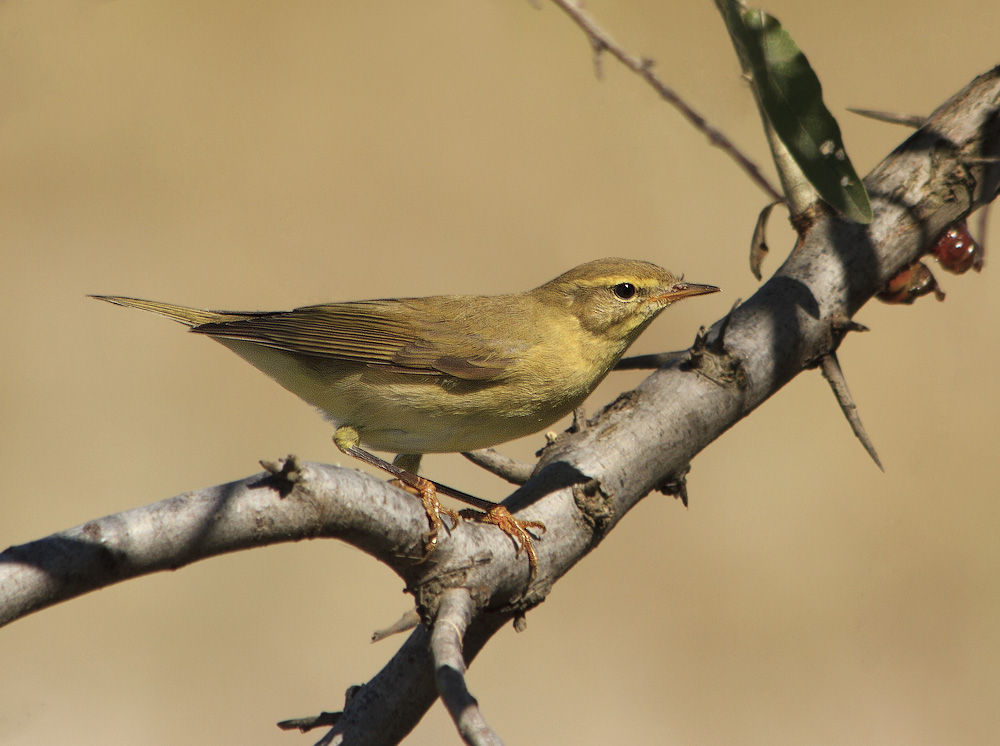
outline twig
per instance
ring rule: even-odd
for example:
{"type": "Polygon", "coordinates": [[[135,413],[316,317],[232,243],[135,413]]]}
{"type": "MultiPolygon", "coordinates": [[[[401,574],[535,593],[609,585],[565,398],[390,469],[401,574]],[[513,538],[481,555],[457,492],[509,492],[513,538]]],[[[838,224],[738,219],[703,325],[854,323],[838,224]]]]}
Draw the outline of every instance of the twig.
{"type": "Polygon", "coordinates": [[[668,103],[675,107],[692,125],[706,136],[710,144],[719,148],[733,159],[756,184],[767,193],[772,200],[784,201],[784,197],[761,172],[758,166],[740,151],[738,147],[690,106],[671,88],[664,83],[653,71],[654,62],[650,59],[636,57],[623,49],[573,0],[551,0],[580,27],[587,36],[594,50],[595,60],[599,60],[600,54],[606,51],[627,68],[642,78],[668,103]]]}
{"type": "Polygon", "coordinates": [[[430,638],[430,646],[434,664],[437,690],[464,741],[471,746],[502,746],[502,742],[483,717],[476,700],[467,689],[464,675],[466,667],[462,649],[465,632],[472,618],[474,604],[468,590],[464,588],[453,588],[443,594],[430,638]]]}
{"type": "Polygon", "coordinates": [[[520,462],[502,454],[491,448],[487,448],[461,453],[468,460],[512,484],[519,485],[525,484],[531,477],[534,470],[534,464],[520,462]]]}

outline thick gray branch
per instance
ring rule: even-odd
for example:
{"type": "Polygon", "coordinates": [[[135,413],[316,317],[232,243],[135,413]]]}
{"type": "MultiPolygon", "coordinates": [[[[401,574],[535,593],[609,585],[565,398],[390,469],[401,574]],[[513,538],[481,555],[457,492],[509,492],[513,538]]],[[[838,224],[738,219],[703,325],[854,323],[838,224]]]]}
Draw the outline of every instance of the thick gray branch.
{"type": "MultiPolygon", "coordinates": [[[[466,588],[475,611],[465,636],[465,659],[469,662],[498,628],[545,598],[552,585],[594,547],[641,498],[684,470],[698,452],[802,371],[814,366],[840,342],[834,326],[853,315],[895,272],[923,254],[945,227],[996,196],[997,183],[995,157],[1000,139],[1000,70],[993,70],[958,94],[866,178],[876,217],[866,229],[815,208],[794,252],[756,295],[734,311],[721,341],[721,320],[711,330],[707,350],[685,363],[682,357],[615,401],[580,431],[564,435],[545,451],[536,476],[510,496],[505,504],[521,518],[545,521],[549,530],[537,544],[540,562],[537,580],[527,589],[528,566],[511,541],[493,527],[465,521],[446,537],[427,563],[418,564],[426,522],[416,500],[380,481],[352,471],[306,464],[294,486],[266,474],[106,518],[0,554],[0,622],[7,622],[55,602],[137,575],[181,566],[196,559],[273,542],[336,536],[378,557],[404,578],[426,620],[436,617],[444,593],[466,588]]],[[[418,627],[387,666],[353,697],[328,737],[330,743],[395,744],[418,722],[437,696],[426,626],[418,627]]]]}
{"type": "Polygon", "coordinates": [[[239,481],[178,496],[147,506],[102,518],[27,544],[11,547],[0,553],[0,626],[45,607],[127,579],[162,570],[174,570],[195,561],[220,554],[270,544],[314,538],[341,538],[396,568],[410,565],[421,557],[426,519],[419,503],[389,484],[356,471],[309,463],[299,465],[299,480],[295,485],[266,472],[239,481]]]}

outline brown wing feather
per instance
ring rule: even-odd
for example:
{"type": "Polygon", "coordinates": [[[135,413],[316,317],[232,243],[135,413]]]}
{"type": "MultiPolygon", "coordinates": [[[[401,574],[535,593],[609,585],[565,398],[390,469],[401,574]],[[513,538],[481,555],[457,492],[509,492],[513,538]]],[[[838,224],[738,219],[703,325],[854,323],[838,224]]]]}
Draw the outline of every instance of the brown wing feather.
{"type": "Polygon", "coordinates": [[[505,353],[510,354],[491,340],[474,337],[451,315],[432,313],[419,298],[420,309],[414,308],[414,301],[381,300],[342,303],[303,307],[292,311],[256,315],[237,320],[204,324],[193,327],[192,331],[221,338],[242,340],[299,354],[388,367],[396,371],[419,375],[445,375],[468,380],[490,380],[502,377],[512,362],[505,353]]]}

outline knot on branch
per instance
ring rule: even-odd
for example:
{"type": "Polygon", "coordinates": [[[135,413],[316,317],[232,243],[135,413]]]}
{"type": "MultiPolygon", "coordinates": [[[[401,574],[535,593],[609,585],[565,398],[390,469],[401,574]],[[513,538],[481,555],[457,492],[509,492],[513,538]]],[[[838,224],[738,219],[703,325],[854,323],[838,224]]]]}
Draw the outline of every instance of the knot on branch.
{"type": "MultiPolygon", "coordinates": [[[[463,588],[467,578],[466,568],[454,569],[443,575],[433,572],[421,578],[413,584],[407,584],[406,591],[414,596],[417,612],[422,623],[429,626],[437,616],[441,600],[446,594],[458,588],[463,588]]],[[[478,597],[484,589],[480,589],[468,588],[469,592],[475,603],[476,609],[481,608],[483,599],[478,597]]]]}
{"type": "Polygon", "coordinates": [[[725,348],[725,335],[733,313],[740,304],[738,299],[734,306],[723,320],[715,337],[709,342],[709,331],[701,327],[692,346],[688,352],[687,359],[680,364],[682,369],[695,371],[721,386],[735,386],[739,390],[745,390],[749,384],[740,358],[725,348]]]}
{"type": "Polygon", "coordinates": [[[688,496],[686,478],[691,468],[690,462],[681,469],[666,476],[663,481],[654,488],[661,493],[681,500],[684,507],[688,508],[688,496]]]}
{"type": "Polygon", "coordinates": [[[275,461],[261,460],[260,464],[270,475],[263,480],[276,490],[283,498],[288,496],[299,482],[303,481],[304,476],[302,467],[294,454],[290,454],[286,457],[275,461]]]}
{"type": "Polygon", "coordinates": [[[868,327],[838,312],[828,318],[822,330],[821,342],[818,346],[820,352],[804,362],[803,369],[811,369],[823,366],[825,358],[831,354],[835,354],[845,337],[852,332],[869,332],[868,327]]]}
{"type": "Polygon", "coordinates": [[[805,237],[813,226],[826,212],[822,202],[818,201],[812,203],[805,209],[799,212],[791,214],[789,218],[793,229],[799,237],[794,248],[793,246],[793,251],[797,250],[802,244],[805,237]]]}
{"type": "Polygon", "coordinates": [[[614,514],[612,502],[614,496],[605,491],[600,480],[593,478],[585,482],[573,485],[572,489],[574,500],[587,524],[592,528],[595,534],[595,539],[604,534],[609,526],[614,514]]]}

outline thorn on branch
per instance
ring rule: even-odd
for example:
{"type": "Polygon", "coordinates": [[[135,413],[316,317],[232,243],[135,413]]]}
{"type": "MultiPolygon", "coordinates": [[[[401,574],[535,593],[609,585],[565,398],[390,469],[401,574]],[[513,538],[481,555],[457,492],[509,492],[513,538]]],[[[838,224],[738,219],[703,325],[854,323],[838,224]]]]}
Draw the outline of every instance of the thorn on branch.
{"type": "Polygon", "coordinates": [[[628,357],[619,361],[613,370],[655,369],[666,367],[678,362],[690,369],[698,369],[701,363],[706,351],[721,355],[727,354],[725,348],[725,336],[732,314],[741,303],[741,299],[737,299],[730,311],[720,325],[718,334],[710,347],[708,345],[708,330],[702,325],[691,348],[687,350],[659,353],[628,357]]]}
{"type": "Polygon", "coordinates": [[[305,478],[300,464],[295,454],[290,454],[285,458],[276,461],[260,460],[260,464],[271,476],[267,479],[277,490],[282,497],[287,497],[298,483],[305,478]]]}
{"type": "MultiPolygon", "coordinates": [[[[277,726],[283,730],[297,730],[304,733],[319,727],[331,727],[336,725],[344,715],[343,711],[335,712],[322,712],[318,715],[300,718],[296,718],[278,722],[277,726]]],[[[352,685],[347,688],[344,696],[346,708],[361,689],[363,685],[352,685]]],[[[333,734],[333,730],[318,742],[316,746],[328,743],[333,734]]]]}
{"type": "Polygon", "coordinates": [[[725,337],[733,315],[742,302],[742,298],[737,298],[734,303],[729,312],[724,318],[720,326],[718,334],[715,341],[712,346],[712,350],[718,354],[725,353],[725,337]]]}
{"type": "Polygon", "coordinates": [[[741,304],[741,299],[737,299],[730,311],[722,321],[714,339],[709,343],[709,331],[701,327],[692,346],[688,351],[687,358],[681,365],[686,369],[693,370],[722,386],[734,385],[741,390],[746,388],[747,382],[741,359],[729,352],[725,346],[725,336],[734,313],[741,304]]]}
{"type": "Polygon", "coordinates": [[[871,330],[868,327],[841,314],[831,317],[830,324],[834,337],[834,349],[838,346],[841,340],[850,332],[867,332],[871,330]]]}
{"type": "Polygon", "coordinates": [[[342,710],[341,712],[322,712],[318,715],[300,718],[296,718],[278,722],[276,726],[283,730],[299,730],[302,734],[319,727],[332,727],[339,721],[343,714],[342,710]]]}
{"type": "Polygon", "coordinates": [[[874,446],[863,426],[856,406],[850,393],[842,370],[835,352],[831,351],[822,357],[820,363],[820,368],[823,375],[829,383],[841,409],[848,421],[855,435],[878,467],[884,473],[884,468],[878,456],[874,446]]]}
{"type": "Polygon", "coordinates": [[[416,609],[410,609],[401,616],[397,621],[390,625],[373,632],[371,639],[372,643],[378,642],[393,635],[413,629],[420,623],[421,619],[416,609]]]}
{"type": "Polygon", "coordinates": [[[672,496],[676,499],[680,499],[684,507],[688,508],[688,496],[686,480],[686,476],[690,471],[691,465],[687,464],[684,468],[668,476],[656,489],[664,495],[672,496]]]}
{"type": "Polygon", "coordinates": [[[695,369],[699,368],[706,351],[708,342],[708,331],[706,327],[702,325],[696,335],[696,337],[691,347],[688,351],[688,356],[686,362],[689,367],[695,369]]]}
{"type": "Polygon", "coordinates": [[[923,126],[926,121],[925,117],[914,115],[909,115],[875,110],[847,107],[847,110],[858,115],[882,122],[901,125],[917,129],[923,126]]]}

